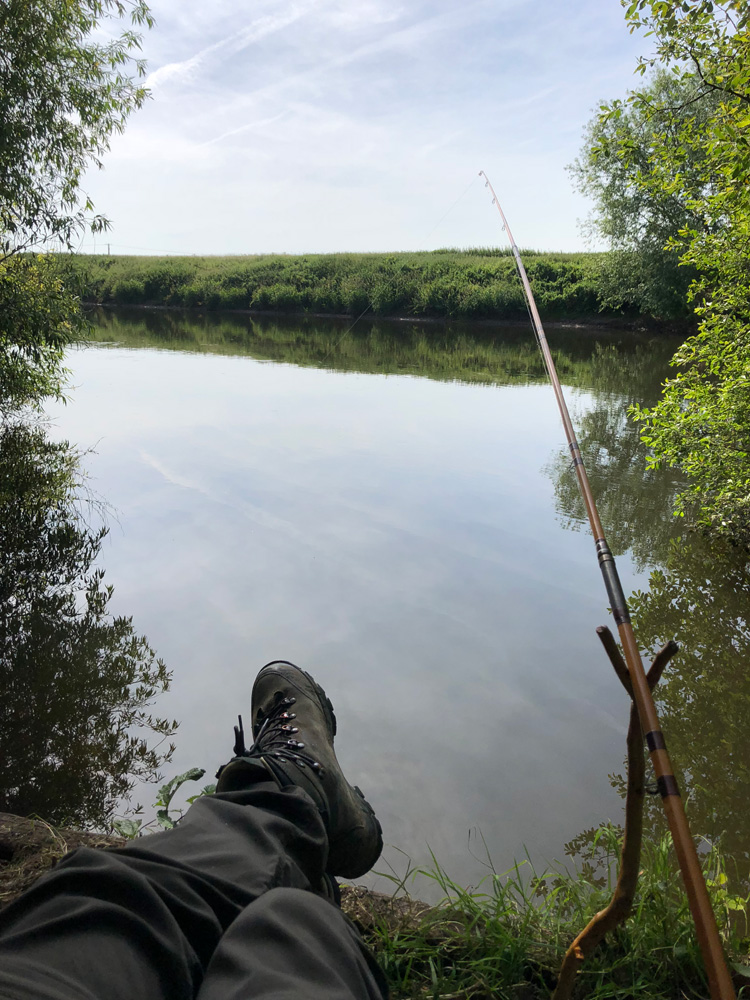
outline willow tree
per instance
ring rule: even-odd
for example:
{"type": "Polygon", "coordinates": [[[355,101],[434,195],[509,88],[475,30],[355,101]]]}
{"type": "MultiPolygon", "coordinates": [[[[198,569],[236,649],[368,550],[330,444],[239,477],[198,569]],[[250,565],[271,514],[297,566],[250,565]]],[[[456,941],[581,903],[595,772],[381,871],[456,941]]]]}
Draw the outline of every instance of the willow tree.
{"type": "Polygon", "coordinates": [[[675,129],[665,130],[663,115],[654,109],[669,108],[674,119],[682,125],[689,120],[702,127],[714,111],[718,99],[711,93],[703,93],[691,77],[685,79],[658,68],[645,86],[637,92],[639,98],[604,106],[585,127],[582,151],[570,168],[575,184],[582,193],[593,200],[595,208],[587,226],[591,235],[607,244],[610,251],[602,262],[600,279],[603,304],[612,308],[621,308],[661,320],[681,320],[692,316],[687,294],[696,274],[695,269],[682,264],[679,251],[685,247],[680,234],[689,227],[703,228],[705,221],[691,206],[689,196],[702,188],[705,157],[700,149],[682,150],[675,129]],[[682,159],[684,184],[680,191],[666,190],[656,176],[656,153],[666,142],[672,146],[671,154],[682,159]]]}
{"type": "Polygon", "coordinates": [[[141,41],[137,28],[151,25],[152,19],[144,0],[67,0],[50,4],[47,0],[5,0],[0,6],[0,410],[62,392],[62,350],[82,329],[73,287],[57,262],[28,252],[71,249],[76,238],[88,227],[100,231],[108,226],[106,218],[96,213],[82,186],[84,172],[100,164],[114,134],[122,131],[130,114],[142,105],[148,93],[138,82],[146,68],[137,56],[141,41]],[[49,315],[38,304],[47,296],[51,305],[49,315]]]}
{"type": "Polygon", "coordinates": [[[681,206],[684,217],[675,219],[676,232],[662,234],[667,248],[675,253],[681,265],[696,274],[687,294],[699,320],[698,333],[688,339],[672,360],[677,372],[667,381],[662,398],[653,408],[633,408],[654,465],[680,466],[688,476],[688,486],[677,499],[676,512],[693,516],[706,528],[744,542],[750,541],[750,450],[746,428],[750,425],[750,97],[750,8],[745,0],[685,0],[677,5],[659,0],[622,0],[631,30],[644,30],[653,41],[654,56],[640,61],[638,71],[667,73],[671,85],[660,91],[648,86],[603,106],[598,121],[608,140],[591,153],[625,172],[632,197],[681,206]],[[648,143],[638,140],[627,126],[633,119],[648,123],[648,143]]]}

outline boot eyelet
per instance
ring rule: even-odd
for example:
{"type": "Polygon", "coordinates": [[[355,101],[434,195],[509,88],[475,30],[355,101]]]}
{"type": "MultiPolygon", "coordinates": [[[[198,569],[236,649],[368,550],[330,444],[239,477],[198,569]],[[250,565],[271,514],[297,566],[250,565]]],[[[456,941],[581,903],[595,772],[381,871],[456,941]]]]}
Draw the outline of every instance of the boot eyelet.
{"type": "MultiPolygon", "coordinates": [[[[242,759],[253,760],[265,755],[267,759],[279,761],[283,765],[292,765],[302,770],[307,767],[320,777],[324,774],[321,764],[313,759],[310,751],[305,751],[306,743],[291,736],[300,732],[300,728],[290,723],[298,716],[288,708],[298,700],[293,696],[276,691],[273,704],[268,712],[257,711],[255,724],[253,728],[253,745],[247,749],[243,748],[242,759]]],[[[241,722],[237,728],[241,730],[241,722]]]]}

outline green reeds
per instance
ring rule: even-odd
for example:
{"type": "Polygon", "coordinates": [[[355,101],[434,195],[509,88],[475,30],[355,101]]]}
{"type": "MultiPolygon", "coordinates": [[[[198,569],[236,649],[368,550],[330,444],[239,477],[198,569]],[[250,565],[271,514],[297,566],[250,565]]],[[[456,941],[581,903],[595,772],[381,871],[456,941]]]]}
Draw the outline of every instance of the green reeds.
{"type": "MultiPolygon", "coordinates": [[[[560,864],[539,874],[529,859],[500,874],[488,863],[488,874],[476,888],[466,889],[452,881],[433,856],[431,867],[408,872],[408,877],[420,875],[438,885],[444,900],[409,929],[395,931],[384,922],[377,923],[369,936],[396,998],[412,997],[529,1000],[550,997],[566,948],[595,912],[607,905],[613,886],[620,833],[607,825],[592,834],[585,863],[572,871],[560,864]]],[[[697,1000],[708,995],[698,943],[668,836],[644,844],[639,886],[632,917],[599,947],[578,976],[575,995],[583,1000],[697,1000]]],[[[716,846],[706,846],[703,861],[720,929],[735,972],[749,969],[748,886],[729,890],[725,860],[716,846]]],[[[389,877],[401,887],[407,879],[389,877]]],[[[739,994],[750,997],[750,985],[739,994]]]]}
{"type": "MultiPolygon", "coordinates": [[[[84,255],[74,258],[84,300],[106,304],[157,305],[210,309],[232,309],[358,316],[365,308],[380,316],[448,317],[470,319],[489,318],[524,321],[527,309],[512,257],[491,249],[382,254],[270,255],[235,257],[149,257],[84,255]]],[[[549,318],[597,318],[601,307],[598,285],[602,254],[540,254],[529,251],[526,264],[542,311],[549,318]]]]}

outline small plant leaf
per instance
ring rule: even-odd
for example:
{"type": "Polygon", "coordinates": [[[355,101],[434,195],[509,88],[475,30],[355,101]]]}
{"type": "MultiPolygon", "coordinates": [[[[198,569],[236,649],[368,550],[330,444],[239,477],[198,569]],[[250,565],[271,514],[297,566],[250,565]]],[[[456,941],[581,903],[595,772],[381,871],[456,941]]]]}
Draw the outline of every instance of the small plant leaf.
{"type": "Polygon", "coordinates": [[[198,781],[205,775],[205,769],[199,768],[192,768],[173,778],[159,789],[156,804],[162,806],[166,809],[169,805],[175,793],[184,782],[192,780],[198,781]]]}
{"type": "Polygon", "coordinates": [[[196,794],[187,798],[187,803],[191,804],[199,798],[209,795],[215,794],[216,788],[215,782],[210,784],[206,785],[196,794]]]}
{"type": "Polygon", "coordinates": [[[116,832],[126,839],[134,839],[139,833],[142,821],[141,819],[114,819],[113,826],[116,832]]]}
{"type": "Polygon", "coordinates": [[[176,824],[169,815],[167,809],[160,809],[157,813],[156,820],[159,825],[165,829],[173,829],[176,824]]]}

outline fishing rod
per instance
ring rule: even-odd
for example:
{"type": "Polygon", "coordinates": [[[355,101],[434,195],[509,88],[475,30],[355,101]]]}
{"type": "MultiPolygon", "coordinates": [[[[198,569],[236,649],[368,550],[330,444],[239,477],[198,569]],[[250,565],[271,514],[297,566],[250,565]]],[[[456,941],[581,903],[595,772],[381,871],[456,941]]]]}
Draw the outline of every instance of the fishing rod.
{"type": "Polygon", "coordinates": [[[499,212],[509,241],[524,291],[533,328],[557,402],[572,458],[573,465],[595,543],[600,568],[626,660],[642,730],[646,741],[679,864],[707,973],[712,1000],[735,1000],[735,993],[724,955],[715,918],[694,841],[692,837],[638,646],[632,628],[629,611],[612,552],[608,546],[562,389],[523,262],[504,213],[486,173],[482,170],[478,174],[484,178],[499,212]]]}

